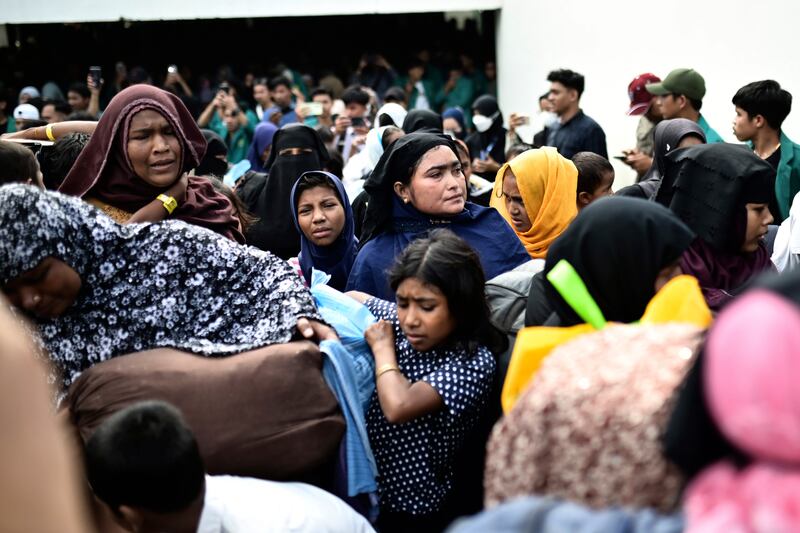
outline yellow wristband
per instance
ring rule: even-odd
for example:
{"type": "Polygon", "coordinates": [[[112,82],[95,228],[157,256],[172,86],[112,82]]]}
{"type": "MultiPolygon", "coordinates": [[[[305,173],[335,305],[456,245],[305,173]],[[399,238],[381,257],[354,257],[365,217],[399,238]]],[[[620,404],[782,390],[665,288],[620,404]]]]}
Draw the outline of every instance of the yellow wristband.
{"type": "Polygon", "coordinates": [[[178,206],[177,202],[175,198],[164,194],[159,194],[156,199],[162,202],[164,207],[167,211],[170,216],[178,206]]]}
{"type": "Polygon", "coordinates": [[[55,142],[56,140],[52,130],[53,126],[52,124],[48,124],[45,129],[46,136],[49,141],[55,142]]]}
{"type": "Polygon", "coordinates": [[[396,365],[390,364],[386,364],[379,367],[376,371],[376,380],[381,377],[385,373],[393,371],[400,372],[400,368],[396,365]]]}

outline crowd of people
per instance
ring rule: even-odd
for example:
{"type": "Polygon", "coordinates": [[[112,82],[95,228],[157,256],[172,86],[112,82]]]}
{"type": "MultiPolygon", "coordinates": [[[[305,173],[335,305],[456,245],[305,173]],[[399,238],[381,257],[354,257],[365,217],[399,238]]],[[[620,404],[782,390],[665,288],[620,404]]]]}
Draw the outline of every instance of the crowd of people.
{"type": "Polygon", "coordinates": [[[347,87],[333,75],[316,81],[286,68],[279,76],[235,78],[230,72],[204,100],[172,65],[162,87],[121,76],[107,85],[94,69],[63,98],[56,83],[20,89],[9,116],[0,104],[0,328],[3,406],[2,464],[21,457],[1,489],[13,497],[2,519],[25,530],[174,532],[329,531],[594,531],[787,532],[799,529],[800,414],[792,367],[800,312],[800,149],[781,128],[793,97],[774,80],[750,82],[732,95],[733,132],[742,144],[725,143],[700,113],[706,82],[693,68],[636,76],[629,85],[630,114],[641,116],[635,147],[619,157],[640,176],[635,184],[615,190],[603,128],[580,108],[584,76],[567,68],[549,72],[550,91],[539,98],[543,130],[523,141],[531,116],[501,113],[491,63],[480,69],[466,56],[445,75],[423,52],[400,73],[380,55],[366,55],[347,87]],[[29,426],[51,437],[33,446],[29,426]],[[47,391],[62,417],[47,412],[47,391]]]}

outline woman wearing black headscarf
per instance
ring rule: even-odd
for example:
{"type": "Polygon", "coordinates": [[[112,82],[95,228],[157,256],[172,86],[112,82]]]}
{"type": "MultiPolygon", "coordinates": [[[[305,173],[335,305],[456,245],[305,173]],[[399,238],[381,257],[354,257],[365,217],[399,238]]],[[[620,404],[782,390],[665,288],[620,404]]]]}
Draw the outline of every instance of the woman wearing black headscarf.
{"type": "MultiPolygon", "coordinates": [[[[664,172],[664,160],[668,154],[677,149],[706,143],[705,134],[696,122],[682,118],[661,121],[656,127],[654,134],[654,157],[650,168],[644,175],[639,182],[618,191],[618,195],[638,197],[648,199],[655,199],[661,185],[664,172]]],[[[668,208],[671,195],[671,184],[664,188],[660,202],[668,208]]]]}
{"type": "Polygon", "coordinates": [[[430,110],[414,109],[408,113],[403,122],[402,129],[406,134],[419,131],[434,132],[442,132],[443,128],[443,121],[442,116],[430,110]]]}
{"type": "Polygon", "coordinates": [[[496,98],[490,95],[484,95],[475,100],[472,107],[473,116],[472,121],[475,127],[476,131],[466,138],[466,142],[474,159],[472,165],[473,173],[493,182],[497,172],[505,162],[506,135],[507,131],[503,126],[503,117],[496,98]]]}
{"type": "Polygon", "coordinates": [[[227,172],[228,168],[227,156],[228,152],[227,146],[221,136],[209,129],[200,129],[201,132],[207,143],[207,149],[199,165],[195,170],[195,174],[199,176],[205,176],[212,175],[222,179],[227,172]]]}
{"type": "Polygon", "coordinates": [[[692,275],[698,279],[709,307],[717,312],[754,276],[762,271],[774,269],[763,239],[773,218],[768,207],[774,188],[775,170],[745,146],[718,143],[693,147],[670,154],[666,159],[663,187],[673,183],[670,207],[699,237],[682,256],[681,267],[684,273],[692,275]]]}
{"type": "Polygon", "coordinates": [[[362,232],[362,247],[352,268],[347,288],[390,300],[394,298],[386,277],[386,272],[396,256],[412,241],[434,228],[446,227],[462,238],[477,251],[488,280],[529,260],[529,256],[510,227],[496,210],[479,206],[465,201],[466,183],[462,173],[454,141],[443,134],[417,132],[399,138],[385,151],[364,187],[370,196],[362,232]]]}
{"type": "Polygon", "coordinates": [[[295,224],[295,216],[291,207],[291,192],[298,178],[307,171],[322,170],[323,165],[328,159],[328,153],[319,135],[313,128],[299,124],[286,126],[276,132],[273,141],[273,148],[266,166],[269,170],[269,175],[254,173],[249,175],[246,181],[237,187],[237,193],[251,213],[260,219],[247,231],[247,243],[270,252],[284,259],[296,257],[300,250],[300,237],[295,224]]]}
{"type": "Polygon", "coordinates": [[[665,207],[634,198],[611,197],[595,201],[583,211],[549,248],[544,271],[534,277],[526,312],[526,325],[571,326],[584,322],[545,277],[562,260],[568,261],[577,272],[606,319],[610,321],[628,323],[641,319],[647,305],[662,285],[681,272],[677,268],[681,255],[689,248],[694,236],[690,229],[665,207]]]}

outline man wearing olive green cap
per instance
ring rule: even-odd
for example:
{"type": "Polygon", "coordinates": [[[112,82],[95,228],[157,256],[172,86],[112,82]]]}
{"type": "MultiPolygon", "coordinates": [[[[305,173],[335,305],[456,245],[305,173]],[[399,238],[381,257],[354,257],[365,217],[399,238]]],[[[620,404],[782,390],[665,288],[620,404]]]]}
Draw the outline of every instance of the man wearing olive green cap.
{"type": "Polygon", "coordinates": [[[685,118],[696,122],[704,132],[708,143],[719,143],[724,141],[718,133],[711,127],[700,113],[703,98],[706,92],[704,78],[693,69],[680,68],[671,71],[663,81],[646,85],[646,90],[656,96],[657,103],[661,108],[664,119],[685,118]]]}

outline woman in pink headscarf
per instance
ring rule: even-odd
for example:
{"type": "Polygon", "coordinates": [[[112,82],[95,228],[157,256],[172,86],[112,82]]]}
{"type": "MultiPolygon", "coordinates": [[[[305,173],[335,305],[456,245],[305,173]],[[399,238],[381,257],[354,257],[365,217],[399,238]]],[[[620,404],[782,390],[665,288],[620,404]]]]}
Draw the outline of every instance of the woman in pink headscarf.
{"type": "Polygon", "coordinates": [[[729,454],[718,448],[717,461],[699,472],[686,491],[684,506],[687,522],[687,532],[781,533],[800,530],[800,360],[797,356],[800,351],[800,275],[769,280],[731,304],[719,317],[709,335],[697,382],[711,421],[729,447],[729,454]]]}

